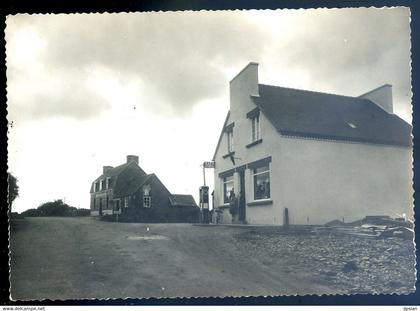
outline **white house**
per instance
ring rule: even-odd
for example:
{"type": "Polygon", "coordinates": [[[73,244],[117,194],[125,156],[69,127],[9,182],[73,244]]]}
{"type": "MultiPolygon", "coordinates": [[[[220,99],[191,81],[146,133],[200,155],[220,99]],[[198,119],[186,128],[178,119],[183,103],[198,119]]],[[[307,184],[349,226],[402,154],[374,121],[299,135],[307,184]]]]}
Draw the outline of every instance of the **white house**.
{"type": "Polygon", "coordinates": [[[249,63],[230,83],[230,107],[214,155],[215,166],[214,207],[222,209],[221,223],[230,223],[232,219],[229,209],[229,194],[232,189],[239,201],[239,222],[254,224],[282,224],[286,207],[288,211],[290,224],[322,224],[335,219],[349,221],[360,219],[366,216],[383,215],[394,217],[398,214],[412,215],[412,149],[411,126],[393,113],[392,85],[384,85],[358,97],[351,97],[258,84],[258,63],[249,63]]]}

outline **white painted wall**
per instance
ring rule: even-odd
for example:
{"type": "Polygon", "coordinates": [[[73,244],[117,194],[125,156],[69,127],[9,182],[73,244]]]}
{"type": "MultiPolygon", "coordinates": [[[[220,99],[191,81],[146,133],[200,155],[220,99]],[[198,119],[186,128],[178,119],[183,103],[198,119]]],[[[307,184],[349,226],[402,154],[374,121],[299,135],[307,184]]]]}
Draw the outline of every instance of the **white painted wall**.
{"type": "Polygon", "coordinates": [[[334,219],[349,221],[357,220],[370,215],[385,215],[396,217],[395,213],[413,215],[412,189],[411,148],[354,143],[337,142],[281,137],[279,150],[276,159],[279,164],[273,171],[273,188],[281,194],[276,200],[275,204],[288,207],[291,223],[302,224],[321,224],[334,219]]]}

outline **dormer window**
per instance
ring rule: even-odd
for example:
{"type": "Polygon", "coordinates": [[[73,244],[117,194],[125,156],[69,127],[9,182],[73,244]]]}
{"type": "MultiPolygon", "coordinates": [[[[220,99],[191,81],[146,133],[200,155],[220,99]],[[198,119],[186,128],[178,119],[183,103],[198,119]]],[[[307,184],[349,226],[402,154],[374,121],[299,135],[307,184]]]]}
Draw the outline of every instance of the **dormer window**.
{"type": "Polygon", "coordinates": [[[231,131],[227,132],[227,145],[228,153],[230,153],[234,151],[234,147],[233,132],[233,128],[231,131]]]}
{"type": "Polygon", "coordinates": [[[259,107],[257,107],[247,113],[246,116],[250,121],[250,134],[251,142],[245,147],[249,148],[258,144],[262,142],[261,132],[260,119],[260,111],[259,107]]]}
{"type": "Polygon", "coordinates": [[[252,130],[251,135],[252,142],[255,142],[261,139],[260,122],[259,114],[258,114],[251,118],[252,127],[251,125],[252,130]]]}
{"type": "Polygon", "coordinates": [[[105,189],[105,180],[101,179],[99,185],[99,191],[101,191],[105,189]]]}
{"type": "Polygon", "coordinates": [[[111,184],[111,179],[112,178],[108,177],[106,179],[106,189],[109,189],[111,184]]]}
{"type": "Polygon", "coordinates": [[[228,154],[233,153],[234,151],[234,142],[233,131],[234,123],[231,123],[224,128],[224,132],[226,133],[227,143],[227,150],[228,154]]]}

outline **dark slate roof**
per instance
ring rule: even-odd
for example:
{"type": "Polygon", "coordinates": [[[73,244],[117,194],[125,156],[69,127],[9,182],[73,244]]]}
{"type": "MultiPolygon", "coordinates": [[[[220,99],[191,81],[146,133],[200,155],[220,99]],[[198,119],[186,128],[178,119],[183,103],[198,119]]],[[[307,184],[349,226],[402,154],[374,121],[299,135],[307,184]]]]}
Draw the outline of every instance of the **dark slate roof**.
{"type": "Polygon", "coordinates": [[[197,207],[197,205],[192,195],[172,194],[169,198],[170,202],[172,206],[188,206],[197,207]]]}
{"type": "Polygon", "coordinates": [[[113,193],[115,198],[122,197],[132,195],[155,174],[144,175],[140,175],[128,176],[124,174],[122,174],[119,178],[117,183],[114,189],[113,193]]]}
{"type": "Polygon", "coordinates": [[[91,186],[90,192],[93,192],[94,183],[100,180],[100,179],[104,179],[108,177],[111,177],[111,188],[115,188],[116,184],[117,186],[117,181],[122,172],[126,171],[126,170],[131,168],[139,172],[139,175],[146,175],[146,174],[143,169],[140,168],[136,163],[132,161],[133,162],[126,163],[110,169],[104,174],[100,175],[99,177],[94,180],[91,186]]]}
{"type": "Polygon", "coordinates": [[[393,114],[388,113],[371,101],[367,99],[293,89],[259,84],[259,96],[252,96],[255,103],[278,131],[284,135],[339,140],[374,143],[390,145],[411,146],[411,126],[403,120],[393,114]]]}

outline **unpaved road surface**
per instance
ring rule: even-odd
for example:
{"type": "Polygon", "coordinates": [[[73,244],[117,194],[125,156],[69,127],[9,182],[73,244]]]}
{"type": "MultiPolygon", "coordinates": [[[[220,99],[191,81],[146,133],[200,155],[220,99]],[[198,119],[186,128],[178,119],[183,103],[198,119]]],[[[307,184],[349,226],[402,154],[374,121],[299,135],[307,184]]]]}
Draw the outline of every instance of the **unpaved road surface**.
{"type": "Polygon", "coordinates": [[[317,270],[312,273],[310,262],[303,268],[299,265],[294,268],[293,252],[274,252],[267,246],[266,241],[277,244],[278,240],[255,239],[255,229],[211,226],[196,226],[189,224],[146,224],[101,222],[89,217],[78,218],[29,218],[11,221],[11,294],[13,300],[50,299],[103,298],[188,297],[209,297],[314,294],[331,294],[337,292],[337,283],[320,280],[317,270]]]}

